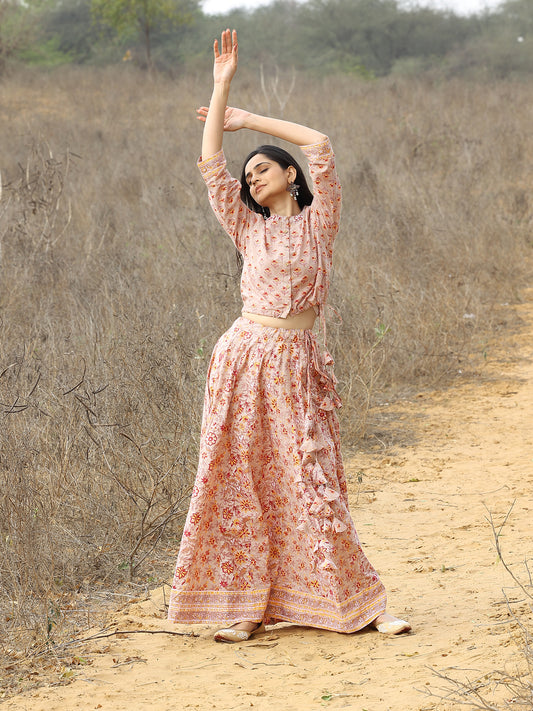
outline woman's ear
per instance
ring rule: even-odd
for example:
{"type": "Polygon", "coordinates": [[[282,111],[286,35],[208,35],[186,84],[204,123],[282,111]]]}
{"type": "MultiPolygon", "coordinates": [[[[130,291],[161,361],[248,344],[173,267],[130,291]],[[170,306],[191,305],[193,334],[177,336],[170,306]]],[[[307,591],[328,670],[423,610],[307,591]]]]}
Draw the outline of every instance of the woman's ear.
{"type": "Polygon", "coordinates": [[[289,166],[287,170],[287,174],[288,182],[291,183],[296,179],[297,173],[296,169],[293,165],[289,166]]]}

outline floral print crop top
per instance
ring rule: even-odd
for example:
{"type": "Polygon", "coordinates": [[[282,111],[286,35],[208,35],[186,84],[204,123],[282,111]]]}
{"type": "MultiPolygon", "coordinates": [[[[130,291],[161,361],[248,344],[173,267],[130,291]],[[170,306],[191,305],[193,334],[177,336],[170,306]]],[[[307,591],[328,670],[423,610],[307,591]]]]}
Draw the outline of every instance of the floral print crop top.
{"type": "Polygon", "coordinates": [[[241,281],[241,293],[243,301],[243,311],[280,318],[299,313],[311,307],[321,311],[327,297],[332,260],[333,243],[339,227],[341,203],[341,190],[335,167],[335,160],[330,142],[327,137],[322,143],[300,147],[307,159],[312,182],[313,202],[296,216],[288,217],[273,215],[265,219],[262,215],[251,210],[242,202],[240,195],[241,183],[228,172],[224,154],[222,150],[207,160],[197,163],[208,188],[209,200],[217,218],[243,257],[244,262],[241,281]]]}

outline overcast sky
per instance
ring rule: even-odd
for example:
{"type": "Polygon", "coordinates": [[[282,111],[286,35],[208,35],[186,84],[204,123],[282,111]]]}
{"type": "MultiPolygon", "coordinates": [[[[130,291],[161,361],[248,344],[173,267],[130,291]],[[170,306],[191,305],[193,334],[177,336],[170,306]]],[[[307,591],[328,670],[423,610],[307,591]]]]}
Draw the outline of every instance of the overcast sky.
{"type": "MultiPolygon", "coordinates": [[[[416,2],[406,2],[401,4],[407,5],[409,4],[430,7],[437,9],[448,8],[459,14],[465,15],[480,12],[486,9],[492,9],[503,3],[503,0],[419,0],[416,2]]],[[[237,7],[245,7],[250,9],[269,4],[272,0],[203,0],[202,5],[203,9],[206,14],[222,14],[237,7]]]]}

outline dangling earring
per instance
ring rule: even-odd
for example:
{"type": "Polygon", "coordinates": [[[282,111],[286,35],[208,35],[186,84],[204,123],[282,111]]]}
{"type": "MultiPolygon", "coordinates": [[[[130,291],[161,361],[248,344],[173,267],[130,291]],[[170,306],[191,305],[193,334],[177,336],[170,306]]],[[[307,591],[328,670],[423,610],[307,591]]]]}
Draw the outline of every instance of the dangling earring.
{"type": "Polygon", "coordinates": [[[296,202],[299,194],[299,188],[300,186],[294,183],[289,183],[286,189],[290,194],[292,198],[293,198],[296,202]]]}

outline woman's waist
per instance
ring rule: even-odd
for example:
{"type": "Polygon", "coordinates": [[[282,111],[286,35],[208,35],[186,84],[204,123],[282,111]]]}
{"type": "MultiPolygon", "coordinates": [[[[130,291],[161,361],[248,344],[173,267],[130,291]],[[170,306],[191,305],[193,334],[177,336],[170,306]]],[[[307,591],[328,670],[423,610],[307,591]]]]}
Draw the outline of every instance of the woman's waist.
{"type": "Polygon", "coordinates": [[[243,311],[241,316],[265,327],[274,328],[305,330],[309,330],[313,328],[317,314],[314,306],[295,314],[291,314],[284,318],[272,317],[261,314],[257,314],[243,311]]]}

